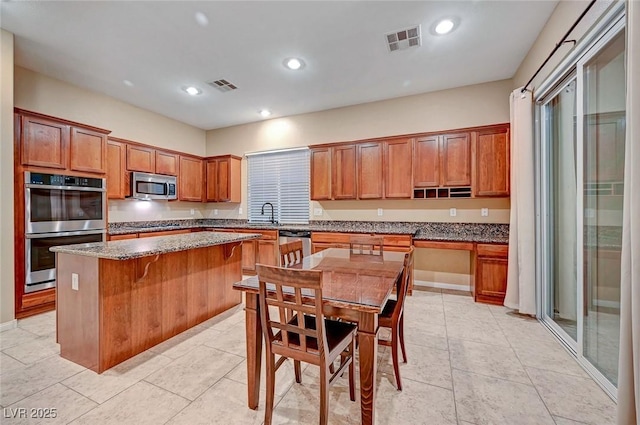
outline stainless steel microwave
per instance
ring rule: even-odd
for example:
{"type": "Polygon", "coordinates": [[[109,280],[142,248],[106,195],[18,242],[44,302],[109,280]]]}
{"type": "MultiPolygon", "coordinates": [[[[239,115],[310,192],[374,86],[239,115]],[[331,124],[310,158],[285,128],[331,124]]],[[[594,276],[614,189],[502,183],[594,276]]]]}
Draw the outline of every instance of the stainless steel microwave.
{"type": "Polygon", "coordinates": [[[174,176],[170,176],[137,172],[133,172],[131,178],[131,193],[132,198],[146,200],[158,199],[169,200],[173,200],[177,199],[177,178],[174,176]]]}

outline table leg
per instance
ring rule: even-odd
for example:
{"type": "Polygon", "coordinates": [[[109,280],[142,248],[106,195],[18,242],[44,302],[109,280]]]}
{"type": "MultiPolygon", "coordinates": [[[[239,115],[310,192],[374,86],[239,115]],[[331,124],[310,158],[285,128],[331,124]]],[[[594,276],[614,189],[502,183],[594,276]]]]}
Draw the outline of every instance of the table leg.
{"type": "Polygon", "coordinates": [[[365,313],[361,313],[358,325],[359,354],[360,368],[361,408],[362,425],[371,425],[375,423],[375,406],[377,363],[378,338],[377,334],[378,328],[378,318],[377,314],[365,313]]]}
{"type": "Polygon", "coordinates": [[[247,371],[248,395],[248,405],[250,409],[257,410],[259,402],[261,363],[262,339],[262,333],[258,302],[258,294],[246,293],[246,305],[245,309],[246,319],[246,337],[247,371]]]}

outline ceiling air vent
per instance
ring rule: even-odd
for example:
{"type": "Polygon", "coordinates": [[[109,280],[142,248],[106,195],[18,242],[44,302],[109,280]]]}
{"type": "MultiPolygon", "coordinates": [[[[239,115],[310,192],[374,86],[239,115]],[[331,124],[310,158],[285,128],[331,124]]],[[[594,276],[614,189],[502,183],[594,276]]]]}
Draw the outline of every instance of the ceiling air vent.
{"type": "Polygon", "coordinates": [[[421,45],[420,34],[420,26],[414,27],[386,34],[385,35],[389,51],[392,52],[406,49],[412,47],[417,47],[421,45]]]}
{"type": "Polygon", "coordinates": [[[226,92],[234,90],[238,89],[236,88],[238,87],[224,79],[214,80],[206,83],[222,92],[226,92]]]}

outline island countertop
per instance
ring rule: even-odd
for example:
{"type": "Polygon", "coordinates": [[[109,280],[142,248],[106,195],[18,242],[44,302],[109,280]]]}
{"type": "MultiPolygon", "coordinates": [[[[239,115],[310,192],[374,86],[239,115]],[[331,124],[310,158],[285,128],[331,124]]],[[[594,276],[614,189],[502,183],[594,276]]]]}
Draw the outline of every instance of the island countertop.
{"type": "Polygon", "coordinates": [[[53,252],[115,260],[126,260],[148,256],[201,248],[260,238],[261,234],[248,234],[213,232],[201,232],[137,239],[56,246],[49,249],[53,252]]]}

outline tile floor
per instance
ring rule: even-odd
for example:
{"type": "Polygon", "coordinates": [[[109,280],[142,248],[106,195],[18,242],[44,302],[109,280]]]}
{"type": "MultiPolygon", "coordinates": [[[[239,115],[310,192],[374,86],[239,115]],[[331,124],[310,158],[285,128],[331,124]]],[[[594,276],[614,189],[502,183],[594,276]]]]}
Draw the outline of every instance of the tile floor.
{"type": "MultiPolygon", "coordinates": [[[[602,425],[614,423],[616,406],[536,320],[515,315],[505,308],[473,303],[469,296],[435,291],[416,291],[407,300],[405,326],[409,363],[401,365],[404,392],[396,391],[388,347],[380,347],[376,419],[378,424],[510,424],[587,424],[602,425]]],[[[143,353],[100,375],[60,358],[55,338],[55,314],[48,313],[19,321],[18,328],[0,333],[0,402],[3,424],[186,424],[262,424],[264,417],[263,407],[254,412],[246,407],[246,369],[244,339],[244,314],[241,305],[143,353]],[[47,419],[11,418],[19,409],[56,408],[56,417],[47,419]]],[[[318,369],[310,366],[303,371],[303,384],[295,384],[292,365],[288,361],[278,372],[276,379],[276,403],[274,424],[317,424],[318,369]]],[[[349,402],[346,375],[331,388],[330,424],[358,424],[360,419],[359,403],[349,402]]]]}

